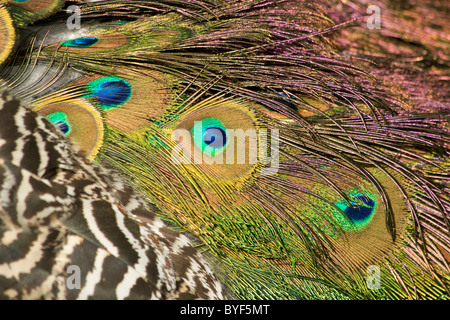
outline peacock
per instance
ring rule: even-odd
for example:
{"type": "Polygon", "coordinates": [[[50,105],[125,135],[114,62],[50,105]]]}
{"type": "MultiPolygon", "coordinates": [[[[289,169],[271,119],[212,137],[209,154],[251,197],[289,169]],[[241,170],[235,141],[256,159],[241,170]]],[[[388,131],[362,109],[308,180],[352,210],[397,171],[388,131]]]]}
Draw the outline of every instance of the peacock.
{"type": "Polygon", "coordinates": [[[0,0],[0,298],[5,299],[130,299],[361,300],[450,299],[450,103],[448,93],[450,57],[449,8],[448,1],[417,1],[269,0],[106,0],[100,1],[0,0]]]}

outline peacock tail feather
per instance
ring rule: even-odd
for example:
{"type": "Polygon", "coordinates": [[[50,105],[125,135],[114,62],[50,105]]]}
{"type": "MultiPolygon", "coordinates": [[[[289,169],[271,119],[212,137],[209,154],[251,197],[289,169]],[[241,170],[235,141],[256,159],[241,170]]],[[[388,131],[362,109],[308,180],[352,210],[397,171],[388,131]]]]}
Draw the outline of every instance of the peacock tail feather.
{"type": "Polygon", "coordinates": [[[449,42],[446,1],[434,1],[425,9],[414,2],[378,1],[373,5],[381,10],[381,29],[372,28],[365,1],[300,1],[286,0],[116,1],[76,2],[81,19],[80,27],[68,31],[67,12],[57,10],[72,3],[53,2],[40,6],[26,6],[10,0],[0,6],[0,27],[8,36],[0,42],[2,120],[0,140],[1,170],[0,296],[7,298],[194,298],[221,299],[228,296],[243,299],[449,299],[450,274],[449,119],[448,82],[449,42]],[[82,289],[64,289],[64,271],[68,265],[79,265],[83,271],[82,289]],[[33,247],[54,249],[30,262],[27,253],[33,247]],[[42,269],[48,275],[31,291],[25,279],[34,279],[42,269]],[[21,188],[27,189],[22,199],[9,200],[21,188]],[[122,272],[115,274],[106,265],[106,258],[122,272]],[[23,276],[9,271],[15,265],[23,267],[23,276]],[[105,281],[96,280],[94,269],[103,274],[105,281]]]}

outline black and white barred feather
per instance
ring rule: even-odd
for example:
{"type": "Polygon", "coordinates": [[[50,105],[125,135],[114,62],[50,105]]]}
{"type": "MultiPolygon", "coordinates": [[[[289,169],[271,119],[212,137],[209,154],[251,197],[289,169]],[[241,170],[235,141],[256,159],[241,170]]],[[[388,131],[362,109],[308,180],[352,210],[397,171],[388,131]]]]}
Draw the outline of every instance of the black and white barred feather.
{"type": "Polygon", "coordinates": [[[0,102],[0,257],[0,298],[7,299],[223,299],[226,295],[223,287],[206,262],[187,237],[171,229],[154,213],[158,208],[145,201],[113,171],[87,163],[73,151],[71,146],[46,119],[25,107],[6,92],[2,92],[0,102]],[[79,270],[80,286],[67,286],[71,265],[79,270]]]}

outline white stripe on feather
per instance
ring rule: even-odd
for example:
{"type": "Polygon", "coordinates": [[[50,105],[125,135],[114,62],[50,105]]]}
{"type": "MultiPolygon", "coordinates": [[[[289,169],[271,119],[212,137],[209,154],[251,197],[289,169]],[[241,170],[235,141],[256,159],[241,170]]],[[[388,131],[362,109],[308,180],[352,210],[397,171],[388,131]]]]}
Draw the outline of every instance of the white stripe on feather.
{"type": "Polygon", "coordinates": [[[123,299],[129,296],[131,288],[134,286],[138,278],[142,277],[143,279],[147,279],[147,272],[146,268],[150,261],[148,258],[146,251],[147,251],[149,247],[141,245],[141,244],[127,228],[125,225],[125,221],[124,214],[115,206],[112,208],[114,209],[117,225],[124,235],[138,256],[138,262],[132,266],[129,266],[127,272],[124,276],[123,280],[119,283],[116,290],[116,294],[119,299],[123,299]]]}
{"type": "Polygon", "coordinates": [[[95,219],[91,201],[84,199],[82,201],[82,212],[84,217],[91,232],[104,248],[108,251],[114,256],[119,257],[119,251],[117,247],[110,241],[100,229],[95,219]]]}
{"type": "Polygon", "coordinates": [[[29,251],[28,251],[24,258],[14,261],[10,263],[6,263],[0,264],[0,274],[5,277],[10,278],[14,278],[20,281],[19,276],[22,273],[29,274],[39,261],[40,261],[43,256],[43,248],[42,244],[46,241],[49,232],[48,228],[41,228],[38,236],[36,240],[31,243],[29,251]]]}
{"type": "Polygon", "coordinates": [[[80,292],[77,299],[82,300],[86,300],[90,296],[94,294],[95,288],[97,284],[101,281],[101,277],[103,270],[103,266],[104,260],[110,255],[107,251],[101,248],[98,248],[92,270],[88,272],[86,276],[85,285],[80,292]]]}
{"type": "Polygon", "coordinates": [[[24,156],[24,148],[25,142],[22,136],[26,136],[29,132],[29,131],[25,129],[25,127],[24,118],[27,111],[27,109],[23,108],[19,108],[17,112],[14,117],[15,123],[17,127],[17,132],[22,135],[19,139],[16,139],[16,146],[15,150],[11,152],[11,158],[12,163],[18,166],[20,166],[20,162],[21,162],[24,156]]]}

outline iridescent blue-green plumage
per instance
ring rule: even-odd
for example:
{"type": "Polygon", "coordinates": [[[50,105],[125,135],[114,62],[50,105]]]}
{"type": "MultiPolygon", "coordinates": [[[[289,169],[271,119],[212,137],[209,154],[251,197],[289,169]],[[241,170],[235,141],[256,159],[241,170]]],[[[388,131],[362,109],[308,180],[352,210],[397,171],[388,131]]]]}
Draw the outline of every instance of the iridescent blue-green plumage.
{"type": "Polygon", "coordinates": [[[87,95],[94,97],[99,103],[101,108],[105,110],[115,108],[123,104],[131,97],[132,93],[132,86],[125,80],[118,77],[103,77],[89,83],[86,89],[91,94],[87,95]]]}
{"type": "Polygon", "coordinates": [[[56,113],[52,113],[47,116],[47,119],[59,129],[61,130],[64,135],[68,135],[70,133],[71,129],[71,125],[66,114],[62,112],[54,112],[56,113]]]}
{"type": "Polygon", "coordinates": [[[61,44],[62,47],[75,48],[86,48],[90,47],[98,42],[98,38],[92,37],[82,37],[74,39],[65,41],[64,40],[61,44]]]}

